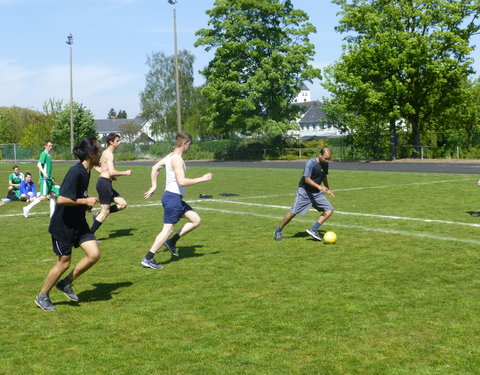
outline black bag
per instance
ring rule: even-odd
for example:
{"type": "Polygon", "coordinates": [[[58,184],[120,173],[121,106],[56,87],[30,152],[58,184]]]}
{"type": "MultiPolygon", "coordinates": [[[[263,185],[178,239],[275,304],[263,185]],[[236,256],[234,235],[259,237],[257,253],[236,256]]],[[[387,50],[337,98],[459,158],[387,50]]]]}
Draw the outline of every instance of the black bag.
{"type": "Polygon", "coordinates": [[[9,190],[7,195],[7,199],[10,199],[12,201],[17,201],[19,200],[13,190],[9,190]]]}

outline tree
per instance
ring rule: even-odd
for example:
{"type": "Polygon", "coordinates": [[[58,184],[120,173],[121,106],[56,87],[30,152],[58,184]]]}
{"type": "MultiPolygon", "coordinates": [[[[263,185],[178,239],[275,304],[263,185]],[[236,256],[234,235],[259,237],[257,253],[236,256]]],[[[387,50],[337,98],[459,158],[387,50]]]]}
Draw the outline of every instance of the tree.
{"type": "Polygon", "coordinates": [[[24,128],[20,142],[20,145],[24,147],[43,145],[44,141],[51,138],[51,133],[55,123],[56,116],[61,112],[63,104],[63,100],[57,100],[50,98],[45,101],[43,108],[44,115],[37,121],[31,122],[24,128]]]}
{"type": "Polygon", "coordinates": [[[133,143],[141,130],[142,127],[134,122],[129,121],[119,126],[119,130],[121,131],[122,137],[123,138],[124,138],[127,143],[133,143]]]}
{"type": "Polygon", "coordinates": [[[117,118],[120,119],[128,119],[127,114],[125,110],[119,110],[117,114],[117,118]]]}
{"type": "Polygon", "coordinates": [[[39,112],[19,107],[14,106],[12,107],[0,107],[0,143],[19,143],[22,137],[23,132],[28,124],[35,124],[44,116],[39,112]]]}
{"type": "Polygon", "coordinates": [[[114,108],[111,108],[108,113],[107,118],[108,119],[115,119],[117,118],[117,114],[114,108]]]}
{"type": "Polygon", "coordinates": [[[342,7],[340,25],[336,28],[341,33],[351,33],[345,37],[346,45],[340,60],[327,70],[325,87],[333,93],[332,103],[351,113],[361,115],[370,123],[379,121],[389,128],[392,141],[396,134],[396,121],[406,119],[412,135],[412,143],[418,147],[422,144],[422,134],[435,123],[435,119],[457,102],[465,78],[473,72],[470,54],[473,48],[469,44],[471,37],[478,32],[480,26],[476,23],[480,10],[479,0],[390,0],[331,0],[342,7]]]}
{"type": "MultiPolygon", "coordinates": [[[[78,144],[83,138],[91,136],[97,137],[96,127],[94,122],[93,115],[90,110],[87,109],[81,104],[74,102],[73,105],[73,114],[74,136],[74,144],[78,144]]],[[[62,111],[56,116],[54,126],[52,130],[52,141],[59,145],[65,146],[70,145],[70,105],[66,105],[62,111]]]]}
{"type": "Polygon", "coordinates": [[[207,11],[210,27],[197,31],[196,46],[204,46],[207,51],[214,49],[215,56],[202,73],[206,78],[206,84],[202,92],[208,99],[207,119],[211,130],[220,135],[227,135],[232,133],[281,135],[291,127],[301,108],[290,105],[302,82],[320,78],[320,70],[313,68],[309,63],[314,58],[314,47],[309,41],[308,35],[316,31],[313,25],[308,22],[308,14],[294,8],[291,0],[215,0],[213,9],[207,11]]]}
{"type": "MultiPolygon", "coordinates": [[[[176,100],[175,77],[175,57],[166,55],[162,52],[157,52],[147,57],[147,65],[151,68],[146,76],[146,86],[140,96],[142,112],[142,118],[152,120],[152,129],[156,135],[168,133],[175,133],[177,129],[176,114],[176,100]]],[[[183,113],[188,113],[190,107],[191,99],[194,94],[193,77],[193,65],[195,58],[191,53],[185,50],[181,50],[178,54],[179,66],[179,78],[181,97],[181,107],[183,113]]],[[[183,115],[183,121],[188,121],[183,115]]]]}

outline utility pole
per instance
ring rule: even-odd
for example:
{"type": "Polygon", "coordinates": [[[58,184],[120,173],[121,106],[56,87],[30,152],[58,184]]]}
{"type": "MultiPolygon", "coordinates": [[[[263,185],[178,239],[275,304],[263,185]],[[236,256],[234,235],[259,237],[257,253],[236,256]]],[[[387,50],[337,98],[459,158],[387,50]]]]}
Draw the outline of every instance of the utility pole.
{"type": "Polygon", "coordinates": [[[178,59],[177,39],[176,22],[176,6],[177,0],[168,0],[169,4],[173,5],[173,9],[174,31],[174,39],[175,61],[175,70],[176,92],[176,99],[177,121],[177,127],[179,132],[182,131],[181,113],[180,94],[179,82],[178,59]]]}
{"type": "Polygon", "coordinates": [[[69,44],[70,54],[70,141],[71,151],[73,155],[74,141],[74,136],[73,115],[73,84],[72,63],[72,53],[73,37],[71,33],[67,36],[67,40],[66,42],[68,46],[69,44]]]}

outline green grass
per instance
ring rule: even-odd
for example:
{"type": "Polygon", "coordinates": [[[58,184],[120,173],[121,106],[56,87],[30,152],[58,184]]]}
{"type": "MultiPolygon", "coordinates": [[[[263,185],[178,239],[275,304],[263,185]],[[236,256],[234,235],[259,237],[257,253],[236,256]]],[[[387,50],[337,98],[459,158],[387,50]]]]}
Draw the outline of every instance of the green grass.
{"type": "MultiPolygon", "coordinates": [[[[340,374],[475,374],[480,373],[479,228],[468,224],[480,224],[469,212],[480,208],[474,176],[462,175],[338,171],[332,168],[329,181],[337,196],[333,201],[337,213],[321,228],[337,232],[338,242],[332,246],[310,240],[303,230],[317,218],[315,211],[295,218],[284,230],[285,241],[275,242],[271,234],[291,205],[301,170],[281,169],[212,168],[214,181],[187,188],[186,198],[202,217],[202,226],[179,242],[180,260],[172,259],[169,252],[159,252],[156,260],[166,266],[163,270],[142,269],[140,261],[162,227],[162,208],[158,204],[164,185],[163,172],[159,178],[159,192],[148,202],[142,198],[149,185],[150,167],[132,167],[135,176],[121,178],[113,185],[130,202],[127,210],[110,216],[97,233],[103,258],[74,284],[82,303],[68,302],[56,289],[50,294],[57,312],[42,312],[32,302],[54,260],[48,231],[48,204],[44,202],[34,208],[28,221],[20,215],[23,203],[12,202],[0,207],[0,292],[0,374],[340,374]],[[197,200],[199,193],[212,194],[215,199],[197,200]],[[237,197],[220,197],[223,192],[241,194],[237,197]]],[[[11,166],[0,163],[0,181],[7,181],[11,166]]],[[[55,177],[62,178],[69,166],[54,164],[55,177]]],[[[199,176],[208,170],[189,166],[187,176],[199,176]]],[[[33,163],[20,165],[23,172],[35,170],[33,163]]],[[[75,262],[83,255],[80,249],[74,251],[75,262]]],[[[95,174],[89,192],[94,195],[95,174]]]]}

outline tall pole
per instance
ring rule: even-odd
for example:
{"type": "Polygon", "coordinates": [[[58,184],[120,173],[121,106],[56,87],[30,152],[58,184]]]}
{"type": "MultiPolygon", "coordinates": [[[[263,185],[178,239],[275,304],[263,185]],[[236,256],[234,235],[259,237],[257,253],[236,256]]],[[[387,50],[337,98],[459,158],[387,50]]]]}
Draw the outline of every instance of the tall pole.
{"type": "Polygon", "coordinates": [[[73,155],[74,141],[74,136],[73,115],[73,82],[72,61],[72,53],[73,37],[71,33],[67,36],[67,42],[65,42],[69,45],[70,53],[70,141],[71,151],[73,155]]]}
{"type": "Polygon", "coordinates": [[[177,122],[177,127],[179,132],[182,131],[181,112],[180,94],[179,81],[178,58],[177,40],[176,21],[176,6],[177,0],[167,0],[173,7],[174,32],[174,39],[175,61],[175,71],[176,93],[176,100],[177,122]]]}

